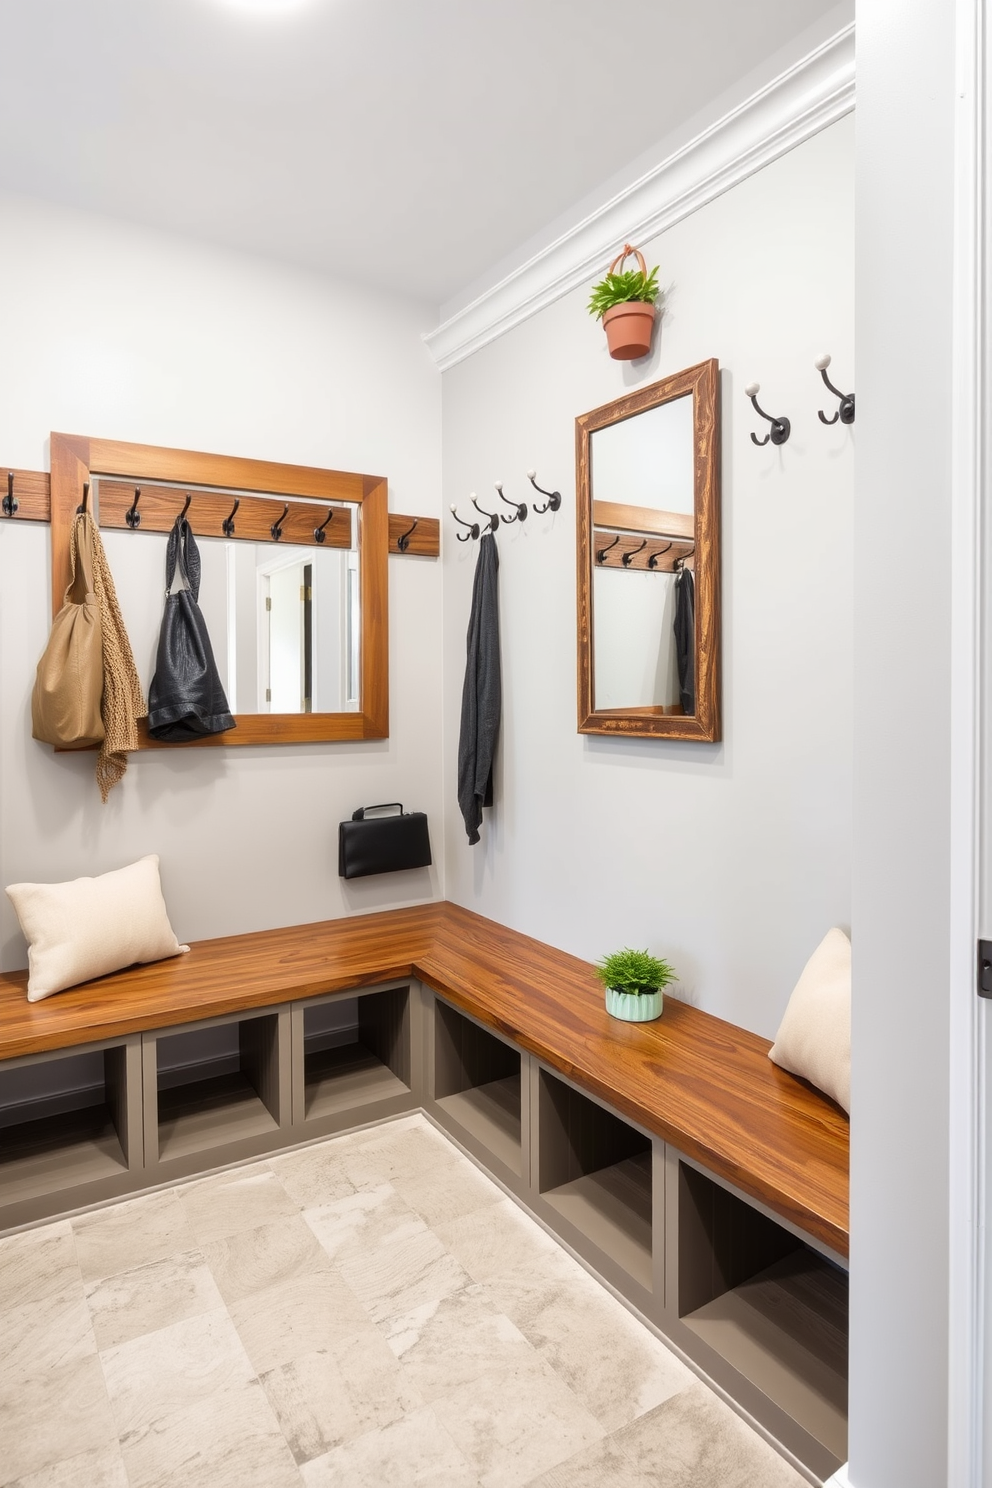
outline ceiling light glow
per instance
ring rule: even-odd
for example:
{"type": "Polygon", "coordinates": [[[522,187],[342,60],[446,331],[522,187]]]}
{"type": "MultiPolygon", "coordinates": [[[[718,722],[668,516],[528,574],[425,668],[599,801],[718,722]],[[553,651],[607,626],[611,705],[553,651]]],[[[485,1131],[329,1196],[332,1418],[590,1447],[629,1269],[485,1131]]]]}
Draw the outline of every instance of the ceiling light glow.
{"type": "Polygon", "coordinates": [[[229,9],[262,15],[280,15],[299,10],[313,3],[313,0],[221,0],[229,9]]]}

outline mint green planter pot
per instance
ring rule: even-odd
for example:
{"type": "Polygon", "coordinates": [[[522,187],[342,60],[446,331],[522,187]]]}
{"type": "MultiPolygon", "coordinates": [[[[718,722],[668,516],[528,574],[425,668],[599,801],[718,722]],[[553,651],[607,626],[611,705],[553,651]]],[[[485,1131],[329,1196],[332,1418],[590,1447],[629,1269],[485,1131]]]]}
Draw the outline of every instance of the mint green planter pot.
{"type": "Polygon", "coordinates": [[[651,1021],[661,1016],[663,1005],[663,995],[660,989],[652,993],[640,994],[625,993],[608,986],[605,990],[606,1007],[609,1014],[621,1020],[635,1022],[651,1021]]]}

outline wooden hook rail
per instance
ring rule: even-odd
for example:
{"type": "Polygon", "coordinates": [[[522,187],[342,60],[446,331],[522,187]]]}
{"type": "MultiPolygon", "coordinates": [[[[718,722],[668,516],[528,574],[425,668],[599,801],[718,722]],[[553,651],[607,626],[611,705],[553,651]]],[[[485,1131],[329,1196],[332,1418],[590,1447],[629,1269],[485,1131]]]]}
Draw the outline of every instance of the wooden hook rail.
{"type": "Polygon", "coordinates": [[[1,522],[19,520],[49,522],[51,516],[50,475],[46,472],[21,469],[4,465],[0,470],[0,495],[4,500],[1,522]],[[16,506],[8,513],[6,500],[10,493],[16,506]]]}
{"type": "Polygon", "coordinates": [[[644,534],[626,534],[596,528],[593,535],[593,547],[594,567],[667,573],[675,572],[678,560],[686,560],[686,567],[693,567],[694,541],[690,538],[672,538],[649,536],[645,544],[644,534]],[[625,564],[624,556],[630,560],[625,564]]]}
{"type": "Polygon", "coordinates": [[[389,553],[410,556],[438,557],[440,552],[440,519],[411,516],[389,513],[389,553]],[[400,540],[406,537],[406,545],[401,547],[400,540]]]}

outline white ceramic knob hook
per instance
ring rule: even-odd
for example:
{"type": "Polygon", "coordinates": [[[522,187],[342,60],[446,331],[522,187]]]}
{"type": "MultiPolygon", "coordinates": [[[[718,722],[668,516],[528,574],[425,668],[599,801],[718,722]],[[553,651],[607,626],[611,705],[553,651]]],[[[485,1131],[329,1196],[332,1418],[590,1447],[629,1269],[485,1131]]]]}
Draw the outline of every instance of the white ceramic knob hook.
{"type": "Polygon", "coordinates": [[[832,358],[829,353],[823,353],[816,358],[814,362],[814,367],[820,371],[825,371],[831,364],[832,358]]]}
{"type": "Polygon", "coordinates": [[[744,391],[747,397],[752,398],[756,396],[760,390],[760,383],[756,382],[750,382],[745,386],[744,391]]]}

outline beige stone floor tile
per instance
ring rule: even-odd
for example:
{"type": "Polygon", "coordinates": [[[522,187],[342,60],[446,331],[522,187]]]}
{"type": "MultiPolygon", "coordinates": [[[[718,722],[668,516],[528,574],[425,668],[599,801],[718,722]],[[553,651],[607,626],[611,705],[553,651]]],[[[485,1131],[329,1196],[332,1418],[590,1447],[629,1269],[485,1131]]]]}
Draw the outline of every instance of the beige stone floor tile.
{"type": "Polygon", "coordinates": [[[519,1488],[535,1476],[603,1438],[603,1427],[544,1362],[536,1358],[532,1363],[489,1372],[432,1403],[438,1418],[478,1478],[481,1488],[519,1488]]]}
{"type": "Polygon", "coordinates": [[[331,1269],[331,1260],[302,1215],[294,1214],[253,1229],[244,1230],[204,1245],[203,1253],[226,1304],[232,1305],[274,1285],[289,1281],[298,1276],[331,1269]]]}
{"type": "MultiPolygon", "coordinates": [[[[657,1488],[657,1479],[638,1465],[619,1448],[612,1437],[607,1437],[528,1481],[527,1488],[657,1488]]],[[[763,1484],[756,1482],[751,1488],[764,1488],[763,1484]]]]}
{"type": "Polygon", "coordinates": [[[503,1197],[495,1203],[454,1220],[432,1227],[439,1238],[475,1281],[486,1282],[497,1276],[521,1271],[526,1273],[559,1250],[558,1243],[508,1197],[503,1197]]]}
{"type": "Polygon", "coordinates": [[[117,1439],[99,1356],[95,1353],[49,1369],[43,1374],[29,1376],[0,1391],[0,1483],[7,1484],[93,1449],[105,1448],[117,1439]]]}
{"type": "Polygon", "coordinates": [[[0,1313],[0,1393],[15,1388],[20,1381],[96,1353],[96,1345],[81,1282],[78,1278],[70,1281],[62,1291],[0,1313]]]}
{"type": "Polygon", "coordinates": [[[300,1488],[300,1478],[288,1446],[257,1378],[235,1381],[214,1390],[199,1401],[125,1433],[121,1445],[130,1488],[300,1488]]]}
{"type": "Polygon", "coordinates": [[[401,1421],[348,1442],[303,1465],[300,1472],[307,1488],[478,1488],[478,1478],[439,1423],[430,1406],[408,1415],[401,1421]]]}
{"type": "Polygon", "coordinates": [[[107,1277],[87,1287],[87,1301],[98,1346],[104,1350],[170,1326],[175,1323],[223,1307],[223,1299],[201,1252],[196,1248],[107,1277]]]}
{"type": "Polygon", "coordinates": [[[390,1179],[397,1194],[432,1227],[453,1220],[498,1202],[503,1196],[502,1191],[468,1159],[458,1155],[457,1161],[440,1165],[435,1169],[410,1175],[400,1173],[390,1179]]]}
{"type": "Polygon", "coordinates": [[[509,1316],[527,1339],[608,1431],[615,1430],[687,1388],[697,1377],[613,1297],[560,1250],[535,1270],[505,1273],[486,1283],[494,1304],[509,1316]],[[608,1350],[601,1347],[604,1338],[609,1338],[608,1350]]]}
{"type": "Polygon", "coordinates": [[[422,1405],[422,1399],[375,1327],[370,1324],[360,1331],[333,1334],[326,1348],[301,1356],[263,1375],[261,1381],[298,1464],[323,1454],[339,1444],[385,1426],[422,1405]]]}
{"type": "Polygon", "coordinates": [[[213,1394],[248,1383],[255,1375],[227,1310],[222,1308],[180,1322],[100,1353],[114,1417],[122,1438],[152,1428],[157,1421],[192,1408],[213,1394]]]}
{"type": "Polygon", "coordinates": [[[84,1452],[16,1480],[8,1488],[129,1488],[128,1482],[118,1441],[114,1439],[109,1445],[84,1452]]]}
{"type": "Polygon", "coordinates": [[[425,1401],[430,1402],[495,1369],[512,1369],[515,1364],[531,1364],[536,1358],[535,1350],[510,1319],[499,1311],[485,1288],[476,1282],[458,1291],[391,1318],[379,1325],[392,1351],[425,1401]]]}
{"type": "Polygon", "coordinates": [[[196,1243],[183,1206],[173,1190],[164,1190],[77,1217],[72,1222],[78,1261],[85,1282],[99,1281],[116,1274],[190,1250],[196,1243]]]}
{"type": "Polygon", "coordinates": [[[469,1284],[470,1278],[433,1232],[424,1228],[341,1262],[340,1273],[375,1321],[379,1322],[441,1298],[469,1284]]]}
{"type": "Polygon", "coordinates": [[[61,1221],[0,1239],[0,1312],[32,1303],[63,1292],[73,1283],[81,1281],[72,1228],[68,1221],[61,1221]]]}
{"type": "Polygon", "coordinates": [[[263,1373],[302,1355],[327,1347],[329,1340],[342,1330],[362,1329],[368,1325],[368,1314],[338,1273],[332,1269],[299,1275],[243,1299],[230,1307],[230,1315],[255,1370],[263,1373]]]}
{"type": "Polygon", "coordinates": [[[303,1208],[312,1208],[342,1198],[355,1191],[355,1186],[344,1167],[340,1139],[330,1140],[270,1159],[268,1165],[275,1173],[292,1199],[303,1208]]]}
{"type": "Polygon", "coordinates": [[[337,1264],[351,1258],[366,1256],[378,1247],[427,1233],[427,1227],[422,1218],[403,1201],[389,1183],[381,1183],[374,1187],[352,1193],[329,1203],[304,1211],[304,1219],[328,1256],[337,1264]]]}
{"type": "Polygon", "coordinates": [[[395,1177],[411,1178],[438,1172],[461,1161],[461,1154],[436,1128],[422,1117],[415,1117],[403,1127],[393,1124],[343,1138],[341,1159],[344,1170],[358,1189],[392,1181],[395,1177]]]}
{"type": "Polygon", "coordinates": [[[683,1392],[613,1434],[613,1443],[651,1479],[656,1488],[760,1488],[807,1488],[807,1481],[709,1389],[697,1380],[683,1392]]]}
{"type": "Polygon", "coordinates": [[[191,1183],[179,1190],[182,1203],[199,1245],[202,1246],[244,1230],[253,1229],[299,1212],[299,1206],[291,1199],[275,1174],[264,1164],[255,1164],[191,1183]]]}

